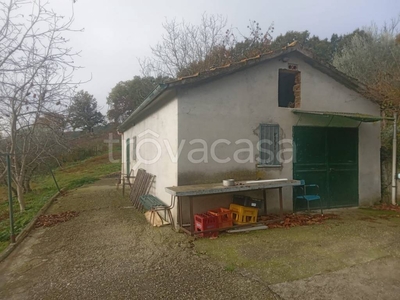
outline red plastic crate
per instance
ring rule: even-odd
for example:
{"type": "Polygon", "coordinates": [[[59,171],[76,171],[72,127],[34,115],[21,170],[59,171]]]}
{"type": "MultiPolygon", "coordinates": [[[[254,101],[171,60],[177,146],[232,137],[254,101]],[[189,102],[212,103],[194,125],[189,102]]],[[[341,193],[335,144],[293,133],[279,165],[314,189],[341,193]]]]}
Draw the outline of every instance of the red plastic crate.
{"type": "Polygon", "coordinates": [[[218,219],[218,226],[219,228],[223,228],[232,227],[233,225],[233,214],[231,210],[229,209],[223,208],[219,208],[214,210],[209,210],[208,213],[217,217],[218,219]]]}
{"type": "Polygon", "coordinates": [[[202,214],[196,214],[194,215],[195,227],[195,232],[203,231],[207,230],[216,229],[216,231],[203,233],[198,234],[198,236],[205,237],[217,237],[218,235],[218,230],[217,232],[218,226],[218,219],[216,216],[206,213],[202,214]]]}

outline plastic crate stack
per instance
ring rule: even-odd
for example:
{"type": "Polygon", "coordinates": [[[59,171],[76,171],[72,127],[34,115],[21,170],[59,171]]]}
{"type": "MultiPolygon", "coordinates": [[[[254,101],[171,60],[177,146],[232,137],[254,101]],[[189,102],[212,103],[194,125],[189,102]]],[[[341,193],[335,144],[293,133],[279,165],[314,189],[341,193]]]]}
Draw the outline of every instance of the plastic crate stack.
{"type": "Polygon", "coordinates": [[[238,225],[255,223],[257,222],[258,210],[257,208],[253,208],[239,205],[235,204],[230,204],[230,210],[232,211],[233,215],[233,222],[238,225]]]}
{"type": "Polygon", "coordinates": [[[212,231],[203,233],[199,233],[198,236],[203,237],[217,237],[219,232],[218,231],[218,220],[217,216],[208,213],[204,213],[202,214],[195,214],[194,217],[195,228],[195,232],[197,232],[215,229],[215,231],[212,231]]]}
{"type": "Polygon", "coordinates": [[[233,195],[233,202],[230,206],[230,209],[233,213],[233,219],[234,223],[239,225],[246,224],[256,223],[258,215],[258,210],[262,205],[262,200],[252,198],[247,196],[241,195],[233,195]]]}
{"type": "Polygon", "coordinates": [[[215,231],[206,232],[197,234],[198,236],[203,237],[217,237],[219,232],[218,230],[221,228],[228,228],[233,226],[233,214],[231,210],[224,208],[219,208],[214,210],[210,210],[206,213],[200,214],[194,214],[195,226],[195,232],[198,232],[215,229],[215,231]]]}
{"type": "Polygon", "coordinates": [[[208,213],[217,217],[218,219],[218,228],[223,228],[232,227],[233,225],[233,214],[231,210],[229,209],[223,208],[219,208],[215,210],[209,210],[208,213]]]}

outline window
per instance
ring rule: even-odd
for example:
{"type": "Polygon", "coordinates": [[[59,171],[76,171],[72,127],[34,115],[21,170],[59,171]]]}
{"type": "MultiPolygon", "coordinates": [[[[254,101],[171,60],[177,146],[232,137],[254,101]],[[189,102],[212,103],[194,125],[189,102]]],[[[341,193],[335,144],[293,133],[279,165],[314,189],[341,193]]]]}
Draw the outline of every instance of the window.
{"type": "Polygon", "coordinates": [[[260,157],[259,165],[266,166],[280,166],[279,157],[279,124],[260,124],[259,145],[260,157]]]}
{"type": "Polygon", "coordinates": [[[137,143],[136,141],[137,139],[135,135],[132,139],[132,159],[136,161],[137,157],[136,156],[136,147],[137,143]]]}
{"type": "Polygon", "coordinates": [[[296,107],[296,108],[300,107],[300,72],[296,70],[279,69],[278,90],[278,103],[279,107],[296,107]]]}

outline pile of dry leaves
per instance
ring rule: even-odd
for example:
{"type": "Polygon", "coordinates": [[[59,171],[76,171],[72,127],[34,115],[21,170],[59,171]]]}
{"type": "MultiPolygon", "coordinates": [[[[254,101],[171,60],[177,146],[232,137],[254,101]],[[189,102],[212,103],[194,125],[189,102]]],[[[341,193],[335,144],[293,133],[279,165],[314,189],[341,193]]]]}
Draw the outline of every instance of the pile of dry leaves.
{"type": "Polygon", "coordinates": [[[50,227],[56,225],[56,224],[65,222],[79,215],[79,212],[73,211],[67,211],[58,214],[44,215],[39,216],[35,224],[35,228],[44,227],[50,227]]]}
{"type": "Polygon", "coordinates": [[[334,214],[323,214],[325,215],[317,214],[312,215],[304,214],[289,214],[285,215],[283,220],[277,215],[269,215],[261,218],[269,228],[286,228],[300,226],[320,224],[325,220],[330,219],[337,219],[340,217],[334,214]]]}
{"type": "Polygon", "coordinates": [[[382,204],[373,206],[373,209],[376,210],[382,210],[391,211],[395,211],[400,213],[400,206],[396,205],[388,204],[384,203],[382,204]]]}

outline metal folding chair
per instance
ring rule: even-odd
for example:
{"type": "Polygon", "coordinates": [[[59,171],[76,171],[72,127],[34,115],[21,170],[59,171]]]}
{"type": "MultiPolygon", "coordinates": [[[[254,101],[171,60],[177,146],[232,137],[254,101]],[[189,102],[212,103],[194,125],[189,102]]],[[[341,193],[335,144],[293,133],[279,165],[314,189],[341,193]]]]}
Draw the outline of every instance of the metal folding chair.
{"type": "Polygon", "coordinates": [[[321,214],[323,214],[322,201],[322,200],[318,193],[319,193],[319,186],[316,184],[311,184],[307,185],[305,184],[305,180],[300,180],[301,184],[301,185],[296,188],[298,188],[302,190],[302,191],[301,195],[296,195],[295,199],[294,208],[295,210],[296,208],[297,200],[302,200],[306,201],[307,205],[307,210],[310,211],[309,207],[309,203],[313,201],[319,201],[320,203],[321,214]],[[307,193],[307,188],[312,189],[313,193],[307,193]]]}

